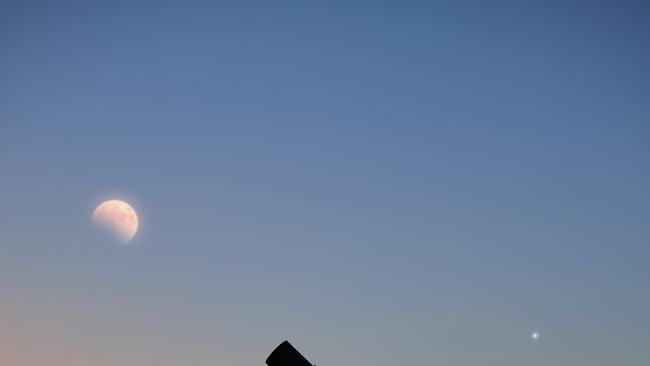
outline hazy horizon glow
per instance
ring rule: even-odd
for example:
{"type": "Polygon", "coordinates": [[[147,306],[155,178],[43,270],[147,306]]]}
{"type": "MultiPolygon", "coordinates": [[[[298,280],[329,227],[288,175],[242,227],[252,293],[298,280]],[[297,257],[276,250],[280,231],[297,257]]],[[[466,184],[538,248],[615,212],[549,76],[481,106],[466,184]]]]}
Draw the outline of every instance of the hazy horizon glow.
{"type": "Polygon", "coordinates": [[[274,347],[287,338],[318,366],[403,366],[647,366],[650,362],[650,123],[650,10],[647,1],[484,2],[374,1],[263,3],[57,2],[9,1],[0,6],[0,360],[2,366],[159,366],[186,365],[261,366],[274,347]],[[142,221],[130,249],[99,239],[88,218],[97,203],[113,196],[134,204],[142,221]]]}

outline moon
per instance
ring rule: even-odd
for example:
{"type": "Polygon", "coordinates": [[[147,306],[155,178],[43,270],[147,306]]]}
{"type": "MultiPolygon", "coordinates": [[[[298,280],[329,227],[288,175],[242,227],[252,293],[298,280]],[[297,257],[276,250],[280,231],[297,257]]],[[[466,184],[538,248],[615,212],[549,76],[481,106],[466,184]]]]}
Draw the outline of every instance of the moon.
{"type": "Polygon", "coordinates": [[[96,207],[92,215],[91,219],[93,223],[103,228],[107,229],[114,234],[123,245],[127,245],[135,236],[139,227],[139,221],[137,213],[131,205],[124,201],[114,199],[103,202],[96,207]]]}

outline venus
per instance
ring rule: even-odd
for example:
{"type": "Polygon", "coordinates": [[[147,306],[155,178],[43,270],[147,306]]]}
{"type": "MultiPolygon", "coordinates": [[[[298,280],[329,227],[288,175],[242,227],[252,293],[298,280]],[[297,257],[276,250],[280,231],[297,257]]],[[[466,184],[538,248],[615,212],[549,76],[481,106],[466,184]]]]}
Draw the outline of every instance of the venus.
{"type": "Polygon", "coordinates": [[[128,244],[134,237],[138,231],[139,223],[138,217],[136,212],[131,205],[126,202],[119,200],[108,200],[98,205],[95,209],[92,215],[92,222],[95,224],[107,229],[116,235],[123,245],[128,244]]]}

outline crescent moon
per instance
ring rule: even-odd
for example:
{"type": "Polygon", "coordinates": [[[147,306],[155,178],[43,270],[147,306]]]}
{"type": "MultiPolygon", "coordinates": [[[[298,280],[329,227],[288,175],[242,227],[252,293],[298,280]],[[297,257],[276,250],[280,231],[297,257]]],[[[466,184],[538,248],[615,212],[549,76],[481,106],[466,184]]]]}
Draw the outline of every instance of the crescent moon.
{"type": "Polygon", "coordinates": [[[92,215],[92,222],[97,225],[107,229],[115,234],[122,244],[127,245],[135,236],[139,227],[139,221],[137,213],[129,203],[119,200],[108,200],[98,205],[95,209],[92,215]]]}

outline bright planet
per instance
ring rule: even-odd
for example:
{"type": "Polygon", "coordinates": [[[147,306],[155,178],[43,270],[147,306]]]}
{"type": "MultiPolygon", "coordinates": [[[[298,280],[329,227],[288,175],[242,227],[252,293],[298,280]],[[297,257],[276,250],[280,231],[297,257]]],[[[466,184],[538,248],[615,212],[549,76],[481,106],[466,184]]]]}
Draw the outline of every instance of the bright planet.
{"type": "Polygon", "coordinates": [[[135,237],[139,227],[139,221],[138,216],[134,208],[128,203],[121,200],[114,199],[103,202],[96,207],[92,215],[92,222],[96,225],[114,234],[121,244],[126,245],[135,237]]]}

